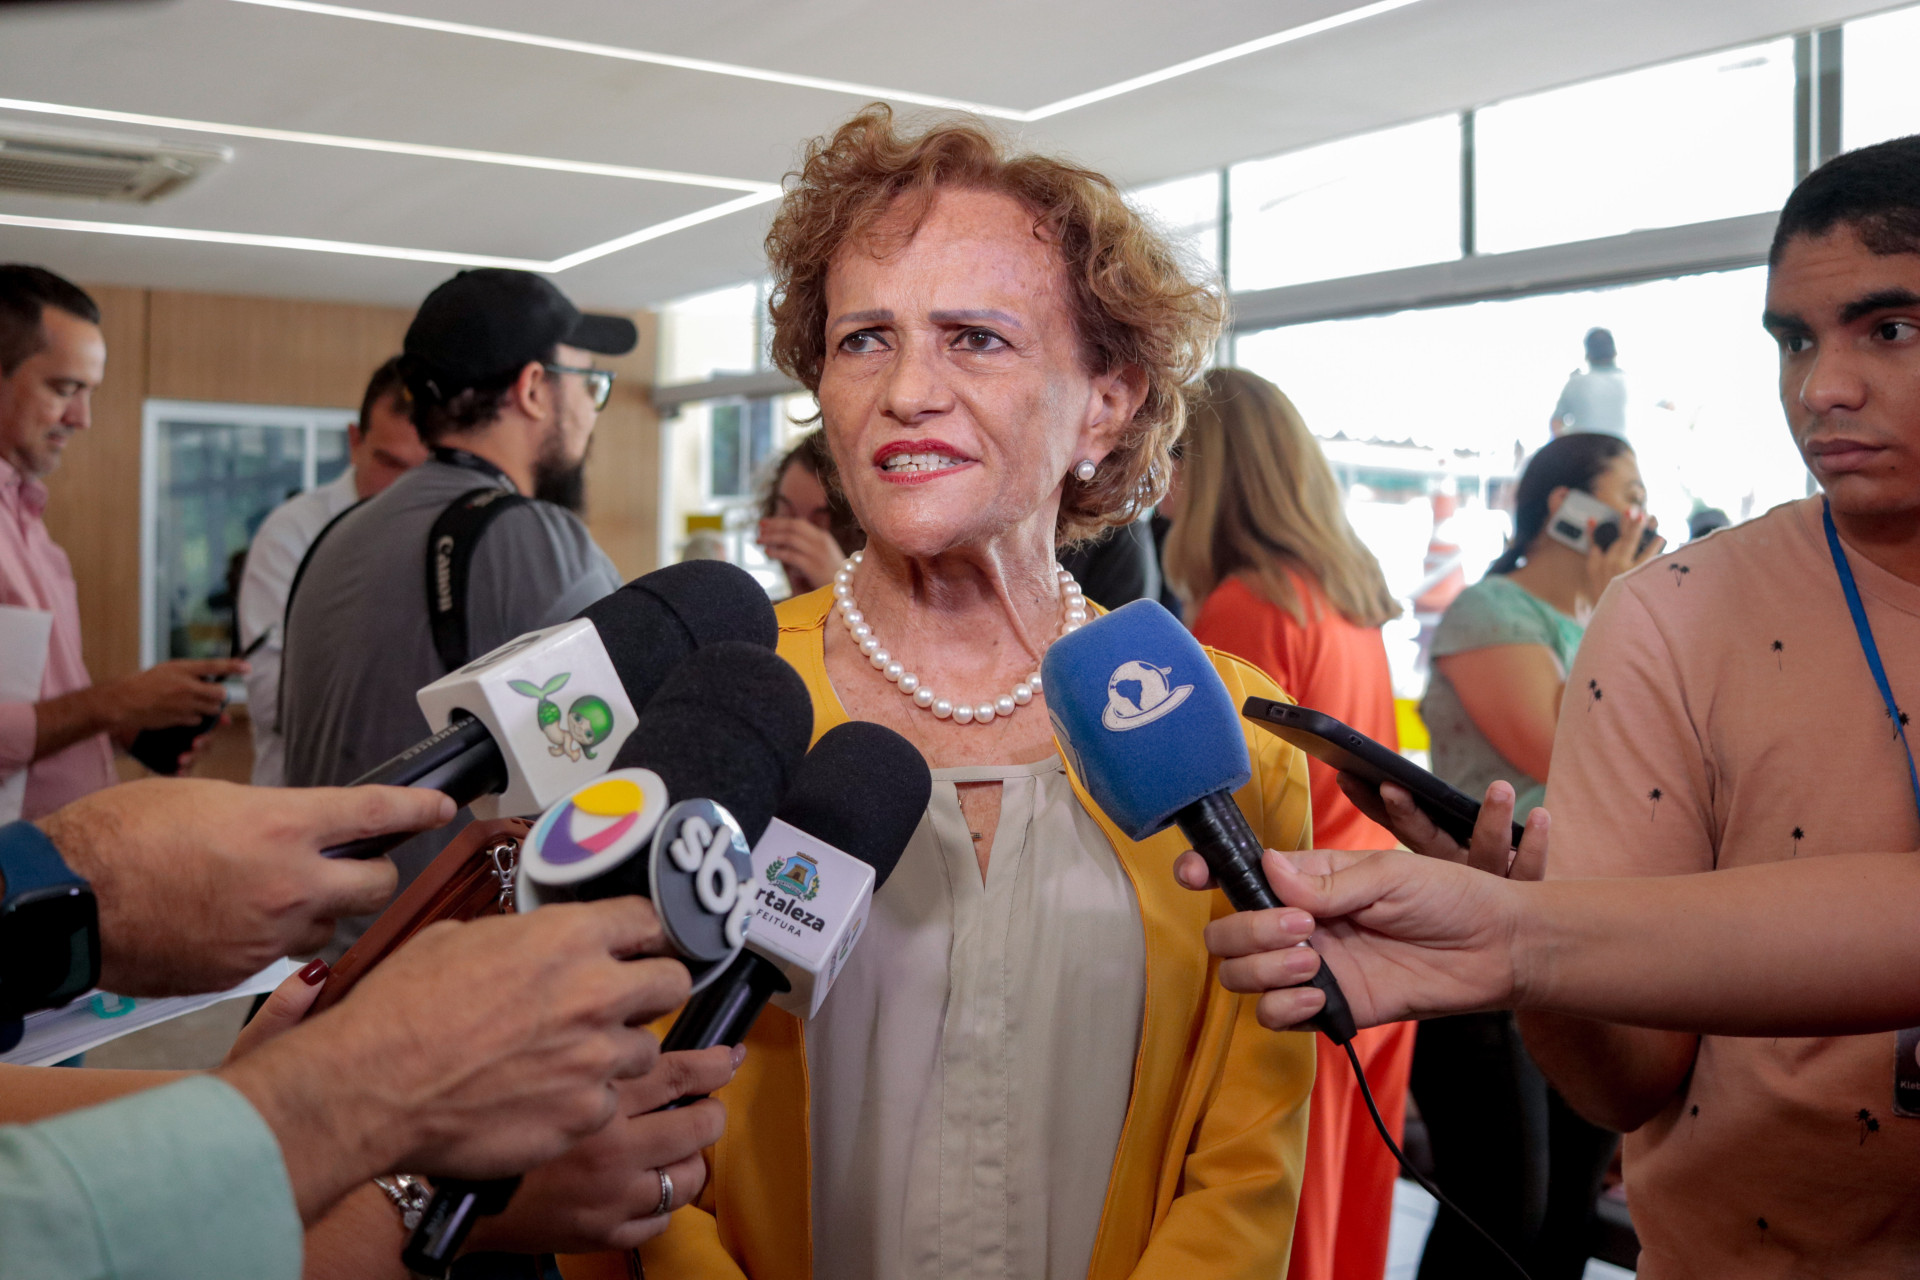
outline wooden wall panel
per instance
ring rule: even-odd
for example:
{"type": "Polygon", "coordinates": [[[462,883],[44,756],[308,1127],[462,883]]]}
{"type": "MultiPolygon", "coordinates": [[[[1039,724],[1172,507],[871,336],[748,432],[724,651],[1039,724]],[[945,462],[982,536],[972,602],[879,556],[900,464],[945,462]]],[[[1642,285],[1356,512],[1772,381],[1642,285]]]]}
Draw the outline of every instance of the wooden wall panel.
{"type": "Polygon", "coordinates": [[[595,539],[628,580],[659,566],[658,519],[660,472],[660,421],[651,400],[656,344],[657,317],[645,312],[632,315],[641,335],[634,354],[621,358],[596,357],[596,362],[617,372],[612,398],[596,425],[587,473],[587,523],[595,539]]]}
{"type": "Polygon", "coordinates": [[[150,354],[147,396],[154,398],[276,405],[356,408],[369,376],[387,358],[398,353],[412,311],[404,309],[264,298],[154,291],[149,311],[150,354]]]}
{"type": "Polygon", "coordinates": [[[67,551],[76,576],[85,659],[96,680],[134,673],[139,668],[139,603],[141,419],[147,373],[147,291],[95,286],[90,291],[102,309],[102,327],[108,349],[105,380],[92,399],[91,427],[71,441],[61,467],[49,480],[50,502],[45,516],[51,536],[67,551]]]}

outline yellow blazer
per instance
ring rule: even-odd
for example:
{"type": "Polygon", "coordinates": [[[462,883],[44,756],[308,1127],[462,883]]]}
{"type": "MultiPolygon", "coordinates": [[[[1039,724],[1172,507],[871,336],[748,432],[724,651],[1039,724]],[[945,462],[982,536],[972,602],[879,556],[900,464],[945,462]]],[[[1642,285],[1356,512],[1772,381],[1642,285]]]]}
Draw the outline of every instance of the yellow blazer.
{"type": "MultiPolygon", "coordinates": [[[[1316,1052],[1309,1034],[1274,1034],[1256,1024],[1253,998],[1225,992],[1201,937],[1207,922],[1231,910],[1222,893],[1197,894],[1175,883],[1170,864],[1187,843],[1175,827],[1138,844],[1123,837],[1073,777],[1074,792],[1106,833],[1133,885],[1146,934],[1146,996],[1133,1086],[1089,1269],[1089,1279],[1270,1280],[1285,1273],[1301,1176],[1316,1052]]],[[[711,1177],[697,1204],[678,1211],[670,1228],[638,1251],[647,1280],[750,1276],[757,1280],[810,1280],[812,1269],[807,1063],[801,1021],[770,1006],[753,1026],[743,1067],[718,1095],[729,1106],[726,1134],[708,1153],[711,1177]]],[[[1253,762],[1253,780],[1234,797],[1267,847],[1288,850],[1310,846],[1311,824],[1305,756],[1273,736],[1244,726],[1253,762]]],[[[824,662],[824,636],[832,598],[824,589],[781,604],[779,653],[801,673],[813,695],[816,737],[848,718],[830,685],[824,662]]],[[[1284,697],[1268,677],[1241,659],[1208,651],[1237,706],[1245,696],[1284,697]]],[[[562,1259],[567,1280],[627,1280],[638,1272],[630,1255],[602,1254],[562,1259]]]]}

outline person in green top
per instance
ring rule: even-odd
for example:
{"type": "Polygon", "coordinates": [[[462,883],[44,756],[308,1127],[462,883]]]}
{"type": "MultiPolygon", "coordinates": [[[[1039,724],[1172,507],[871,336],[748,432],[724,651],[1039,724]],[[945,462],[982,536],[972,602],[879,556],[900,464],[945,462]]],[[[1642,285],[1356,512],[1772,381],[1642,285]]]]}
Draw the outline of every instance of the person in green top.
{"type": "MultiPolygon", "coordinates": [[[[1587,619],[1611,580],[1660,552],[1660,538],[1640,550],[1646,495],[1632,449],[1616,435],[1574,434],[1555,439],[1531,458],[1517,486],[1514,536],[1482,580],[1457,596],[1433,636],[1431,681],[1420,708],[1430,732],[1433,772],[1472,797],[1482,797],[1492,781],[1507,780],[1516,792],[1516,815],[1524,815],[1543,800],[1559,714],[1580,714],[1599,691],[1567,690],[1566,683],[1587,619]],[[1606,547],[1580,552],[1549,535],[1549,526],[1573,491],[1583,491],[1619,513],[1620,534],[1606,547]]],[[[1585,1123],[1554,1095],[1524,1049],[1511,1013],[1500,1012],[1436,1019],[1423,1024],[1416,1043],[1411,1089],[1427,1124],[1440,1186],[1524,1263],[1536,1280],[1580,1276],[1584,1270],[1594,1201],[1618,1136],[1585,1123]]],[[[1426,1245],[1419,1277],[1497,1273],[1504,1263],[1452,1215],[1441,1215],[1426,1245]]]]}

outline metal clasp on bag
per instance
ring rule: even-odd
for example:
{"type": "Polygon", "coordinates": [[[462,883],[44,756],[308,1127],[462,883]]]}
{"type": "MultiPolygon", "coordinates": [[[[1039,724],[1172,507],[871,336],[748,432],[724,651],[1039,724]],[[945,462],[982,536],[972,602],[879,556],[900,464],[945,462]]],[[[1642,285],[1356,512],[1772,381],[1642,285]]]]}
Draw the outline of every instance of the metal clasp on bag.
{"type": "Polygon", "coordinates": [[[521,847],[519,838],[504,836],[494,840],[481,851],[490,861],[499,886],[497,904],[502,913],[511,913],[514,909],[514,888],[518,856],[521,847]]]}

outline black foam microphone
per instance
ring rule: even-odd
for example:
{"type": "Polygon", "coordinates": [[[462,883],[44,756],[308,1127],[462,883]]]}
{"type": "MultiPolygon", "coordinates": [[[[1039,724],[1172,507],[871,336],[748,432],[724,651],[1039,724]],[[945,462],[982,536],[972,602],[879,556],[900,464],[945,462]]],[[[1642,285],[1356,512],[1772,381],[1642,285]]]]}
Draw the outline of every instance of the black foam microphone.
{"type": "MultiPolygon", "coordinates": [[[[538,813],[579,782],[606,770],[608,756],[618,751],[666,677],[691,654],[709,645],[734,640],[772,649],[777,640],[777,622],[763,588],[746,572],[720,561],[689,561],[646,574],[593,604],[568,623],[523,635],[419,691],[419,703],[436,732],[353,782],[439,789],[485,818],[538,813]]],[[[405,833],[354,840],[326,850],[327,856],[376,857],[412,837],[405,833]]]]}
{"type": "MultiPolygon", "coordinates": [[[[700,983],[712,981],[741,951],[752,871],[748,848],[765,833],[781,796],[793,787],[812,729],[811,699],[799,674],[767,648],[738,641],[722,641],[697,649],[663,680],[606,773],[560,797],[523,841],[519,864],[519,908],[524,911],[555,901],[595,900],[635,893],[650,898],[677,953],[700,983]]],[[[520,1179],[441,1180],[401,1256],[411,1271],[444,1277],[477,1218],[504,1210],[520,1179]]]]}
{"type": "MultiPolygon", "coordinates": [[[[756,846],[753,914],[744,949],[719,978],[690,999],[661,1044],[665,1052],[740,1043],[769,1000],[804,1018],[815,1014],[864,926],[873,896],[886,881],[927,809],[931,791],[931,774],[920,752],[900,734],[872,722],[851,721],[827,731],[807,755],[775,819],[756,846]]],[[[685,1096],[667,1107],[685,1106],[698,1099],[685,1096]]]]}

